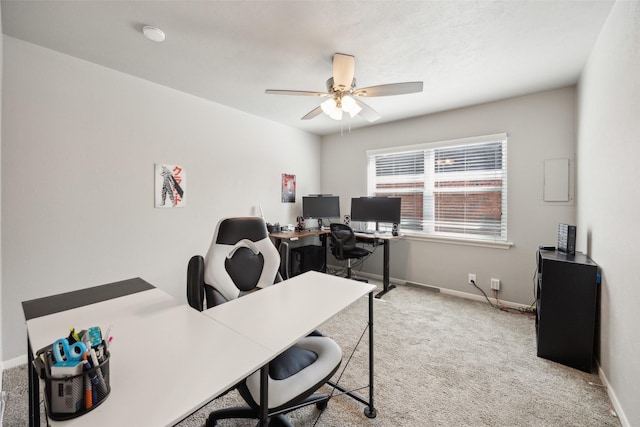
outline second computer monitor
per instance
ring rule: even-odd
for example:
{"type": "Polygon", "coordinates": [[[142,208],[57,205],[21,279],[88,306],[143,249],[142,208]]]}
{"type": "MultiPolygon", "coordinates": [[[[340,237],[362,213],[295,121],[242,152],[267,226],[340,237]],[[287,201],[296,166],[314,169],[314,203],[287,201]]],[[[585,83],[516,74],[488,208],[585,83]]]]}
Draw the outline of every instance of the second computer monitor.
{"type": "Polygon", "coordinates": [[[304,196],[302,204],[304,218],[313,218],[317,219],[328,218],[340,218],[340,211],[339,196],[324,195],[322,196],[304,196]]]}
{"type": "Polygon", "coordinates": [[[359,197],[351,199],[351,220],[353,221],[400,224],[401,216],[401,197],[359,197]]]}

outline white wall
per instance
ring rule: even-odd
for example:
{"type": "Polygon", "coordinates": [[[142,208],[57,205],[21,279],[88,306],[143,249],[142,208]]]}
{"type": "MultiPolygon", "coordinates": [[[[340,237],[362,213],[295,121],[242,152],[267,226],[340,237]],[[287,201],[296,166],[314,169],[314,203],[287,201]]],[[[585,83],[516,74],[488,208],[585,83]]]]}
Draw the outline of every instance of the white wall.
{"type": "MultiPolygon", "coordinates": [[[[390,275],[398,279],[469,293],[479,294],[467,281],[467,273],[477,274],[477,283],[489,294],[491,277],[501,279],[500,299],[530,305],[534,299],[532,278],[535,270],[535,253],[539,245],[555,245],[557,241],[557,225],[564,222],[573,223],[575,219],[575,205],[571,204],[551,204],[542,202],[543,164],[545,159],[558,158],[574,158],[575,145],[574,118],[575,89],[571,87],[421,117],[409,120],[375,126],[339,135],[323,138],[322,159],[322,192],[340,194],[342,214],[349,213],[351,197],[366,195],[366,150],[507,132],[508,137],[508,238],[514,245],[509,249],[501,249],[454,245],[405,239],[391,245],[390,275]]],[[[380,250],[365,263],[364,270],[381,275],[382,254],[380,250]]]]}
{"type": "Polygon", "coordinates": [[[21,301],[138,276],[177,297],[185,299],[186,265],[192,255],[206,253],[217,221],[224,216],[251,215],[260,203],[269,222],[292,223],[300,210],[300,196],[296,205],[280,203],[281,173],[297,174],[298,195],[320,192],[320,138],[192,96],[5,36],[2,147],[2,319],[3,361],[26,353],[25,330],[21,301]],[[182,164],[187,174],[187,206],[181,209],[154,209],[154,163],[182,164]]]}
{"type": "Polygon", "coordinates": [[[635,227],[640,209],[640,175],[638,165],[640,155],[640,1],[617,1],[602,31],[580,80],[578,94],[578,193],[577,198],[578,246],[597,262],[602,270],[601,303],[601,347],[599,358],[601,369],[609,384],[609,391],[624,426],[640,426],[640,408],[637,403],[640,392],[640,340],[638,308],[640,304],[640,271],[636,264],[640,258],[639,235],[635,227]]]}

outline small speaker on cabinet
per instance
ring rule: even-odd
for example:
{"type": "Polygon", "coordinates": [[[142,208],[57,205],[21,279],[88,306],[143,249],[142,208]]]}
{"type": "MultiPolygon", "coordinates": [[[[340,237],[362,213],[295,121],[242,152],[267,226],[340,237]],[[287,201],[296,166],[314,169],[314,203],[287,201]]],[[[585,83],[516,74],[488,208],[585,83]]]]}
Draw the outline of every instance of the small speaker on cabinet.
{"type": "Polygon", "coordinates": [[[393,223],[392,230],[392,235],[394,236],[398,236],[399,234],[399,224],[395,223],[393,223]]]}
{"type": "Polygon", "coordinates": [[[344,224],[346,225],[350,225],[351,218],[350,215],[345,215],[344,218],[344,224]]]}

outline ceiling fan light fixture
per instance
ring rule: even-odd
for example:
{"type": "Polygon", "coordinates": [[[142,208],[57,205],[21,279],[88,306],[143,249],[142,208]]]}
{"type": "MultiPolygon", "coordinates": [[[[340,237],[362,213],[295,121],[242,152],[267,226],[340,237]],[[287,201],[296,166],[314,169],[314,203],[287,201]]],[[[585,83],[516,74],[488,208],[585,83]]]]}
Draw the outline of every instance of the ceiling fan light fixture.
{"type": "Polygon", "coordinates": [[[322,111],[330,117],[335,120],[341,120],[343,112],[342,109],[337,106],[337,102],[334,98],[330,98],[323,102],[321,106],[322,111]]]}
{"type": "Polygon", "coordinates": [[[351,96],[343,96],[342,99],[342,107],[343,111],[349,113],[352,118],[358,114],[362,109],[351,96]]]}
{"type": "Polygon", "coordinates": [[[342,110],[336,108],[333,112],[328,115],[333,119],[339,121],[342,120],[343,114],[342,110]]]}

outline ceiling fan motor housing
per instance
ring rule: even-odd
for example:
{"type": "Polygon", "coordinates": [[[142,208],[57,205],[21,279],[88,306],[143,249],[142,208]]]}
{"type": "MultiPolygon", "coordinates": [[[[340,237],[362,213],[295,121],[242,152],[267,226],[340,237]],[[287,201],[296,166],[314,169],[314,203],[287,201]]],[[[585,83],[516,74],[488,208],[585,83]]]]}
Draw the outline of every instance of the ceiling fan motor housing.
{"type": "Polygon", "coordinates": [[[354,77],[352,80],[351,87],[347,89],[346,87],[334,85],[334,78],[330,77],[327,81],[326,83],[327,91],[331,93],[342,92],[350,93],[355,89],[356,85],[356,80],[354,77]]]}

